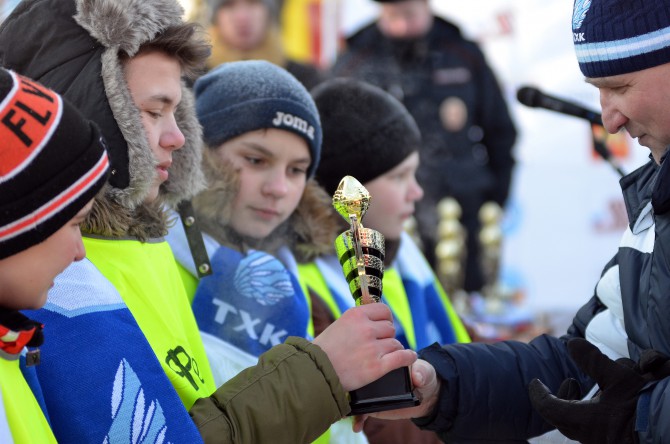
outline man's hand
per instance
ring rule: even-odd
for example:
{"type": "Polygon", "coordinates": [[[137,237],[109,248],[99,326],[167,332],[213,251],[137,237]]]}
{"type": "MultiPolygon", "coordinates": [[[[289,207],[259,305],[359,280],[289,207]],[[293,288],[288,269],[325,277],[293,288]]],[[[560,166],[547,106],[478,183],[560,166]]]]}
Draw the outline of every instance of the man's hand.
{"type": "Polygon", "coordinates": [[[414,388],[414,392],[421,402],[418,406],[402,409],[385,411],[358,416],[356,416],[353,426],[354,432],[359,432],[363,430],[365,420],[369,417],[373,417],[392,420],[427,416],[431,414],[437,402],[440,389],[440,381],[436,374],[434,367],[426,361],[418,359],[411,367],[411,377],[414,388]]]}
{"type": "Polygon", "coordinates": [[[600,392],[590,400],[576,401],[574,389],[569,390],[565,389],[566,381],[562,384],[562,393],[567,399],[552,395],[547,387],[536,379],[529,384],[529,393],[531,401],[536,410],[551,424],[567,437],[588,444],[610,443],[633,444],[639,442],[634,428],[639,392],[647,383],[670,375],[670,365],[668,358],[652,350],[644,351],[637,366],[631,359],[624,358],[613,361],[601,353],[599,349],[584,339],[578,338],[569,341],[567,347],[571,357],[583,371],[593,378],[600,387],[600,392]]]}
{"type": "Polygon", "coordinates": [[[373,382],[392,370],[400,367],[409,366],[416,361],[416,352],[405,348],[395,337],[395,329],[389,307],[381,303],[363,305],[347,310],[343,315],[316,337],[313,343],[322,348],[329,358],[345,390],[352,391],[373,382]]]}

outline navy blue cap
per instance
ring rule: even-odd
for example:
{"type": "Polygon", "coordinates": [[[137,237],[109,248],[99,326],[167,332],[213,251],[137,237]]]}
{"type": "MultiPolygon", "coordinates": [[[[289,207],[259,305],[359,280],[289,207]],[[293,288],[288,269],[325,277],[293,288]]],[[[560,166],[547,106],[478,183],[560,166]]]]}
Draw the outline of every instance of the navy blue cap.
{"type": "Polygon", "coordinates": [[[614,76],[642,70],[670,62],[670,3],[658,0],[649,1],[617,0],[575,0],[574,5],[572,22],[573,40],[580,69],[585,76],[592,78],[614,76]]]}

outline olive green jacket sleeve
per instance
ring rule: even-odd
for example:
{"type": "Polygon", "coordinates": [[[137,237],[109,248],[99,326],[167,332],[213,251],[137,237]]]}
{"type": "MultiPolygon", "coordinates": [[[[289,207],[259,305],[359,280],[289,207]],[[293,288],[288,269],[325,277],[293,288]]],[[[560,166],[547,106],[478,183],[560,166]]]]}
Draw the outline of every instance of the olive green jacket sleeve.
{"type": "Polygon", "coordinates": [[[350,412],[348,398],[326,354],[317,346],[302,338],[289,337],[284,344],[278,345],[260,356],[258,364],[243,371],[223,385],[211,397],[198,399],[191,409],[190,414],[206,443],[267,443],[282,444],[310,443],[328,429],[330,425],[350,412]]]}

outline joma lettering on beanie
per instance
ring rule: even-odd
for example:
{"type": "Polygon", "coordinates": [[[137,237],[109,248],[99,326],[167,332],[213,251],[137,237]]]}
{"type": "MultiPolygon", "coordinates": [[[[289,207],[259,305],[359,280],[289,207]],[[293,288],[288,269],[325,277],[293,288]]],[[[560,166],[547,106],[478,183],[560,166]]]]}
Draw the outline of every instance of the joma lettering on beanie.
{"type": "Polygon", "coordinates": [[[0,69],[0,259],[10,256],[43,241],[73,218],[102,187],[107,178],[109,163],[104,142],[97,127],[59,95],[38,83],[7,70],[0,69]]]}
{"type": "Polygon", "coordinates": [[[266,61],[252,60],[225,63],[198,79],[195,84],[196,108],[198,118],[203,127],[204,140],[210,148],[214,148],[231,139],[245,133],[261,129],[277,128],[293,132],[307,141],[312,160],[308,172],[308,177],[312,176],[317,168],[321,152],[322,134],[318,111],[310,94],[300,82],[284,69],[266,61]]]}

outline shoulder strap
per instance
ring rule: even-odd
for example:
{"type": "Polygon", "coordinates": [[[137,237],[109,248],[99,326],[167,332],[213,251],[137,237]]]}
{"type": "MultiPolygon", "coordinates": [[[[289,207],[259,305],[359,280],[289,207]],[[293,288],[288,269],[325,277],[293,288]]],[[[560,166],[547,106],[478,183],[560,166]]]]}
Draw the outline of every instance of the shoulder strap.
{"type": "Polygon", "coordinates": [[[209,257],[207,253],[201,231],[198,224],[192,204],[191,200],[184,200],[177,205],[177,210],[180,216],[189,246],[196,268],[199,279],[212,273],[212,269],[209,257]]]}

